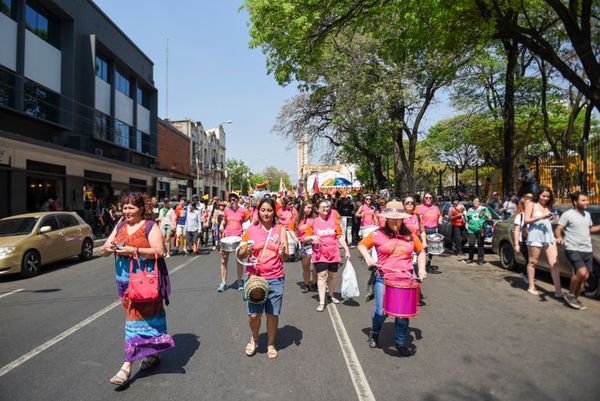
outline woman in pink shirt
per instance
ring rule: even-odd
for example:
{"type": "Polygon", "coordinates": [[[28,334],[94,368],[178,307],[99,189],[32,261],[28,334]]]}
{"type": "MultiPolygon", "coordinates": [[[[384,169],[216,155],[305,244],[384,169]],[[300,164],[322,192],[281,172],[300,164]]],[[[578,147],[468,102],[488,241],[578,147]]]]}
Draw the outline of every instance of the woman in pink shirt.
{"type": "MultiPolygon", "coordinates": [[[[229,206],[225,208],[219,231],[223,233],[222,238],[232,236],[236,236],[241,237],[243,232],[242,224],[251,217],[247,209],[239,206],[239,196],[235,193],[231,193],[229,196],[229,206]]],[[[221,282],[217,290],[219,292],[223,292],[227,286],[227,276],[229,253],[221,250],[221,263],[220,267],[221,275],[221,282]]],[[[237,262],[237,285],[239,290],[243,291],[243,268],[241,264],[237,262]]]]}
{"type": "Polygon", "coordinates": [[[322,199],[317,204],[317,216],[312,220],[312,224],[308,225],[306,229],[305,241],[312,244],[312,261],[318,275],[317,284],[319,296],[319,304],[316,311],[323,312],[325,305],[325,297],[326,287],[329,287],[329,298],[335,305],[341,302],[334,297],[335,279],[339,266],[341,260],[341,256],[338,244],[344,248],[346,261],[350,259],[350,252],[348,246],[345,242],[340,223],[331,211],[331,206],[328,200],[322,199]]]}
{"type": "Polygon", "coordinates": [[[312,281],[310,281],[310,269],[312,253],[312,246],[306,242],[307,229],[312,223],[314,217],[313,212],[313,203],[309,200],[301,204],[300,211],[296,219],[292,223],[290,233],[295,232],[296,237],[299,242],[301,247],[300,251],[303,270],[303,282],[301,286],[301,292],[306,293],[311,290],[316,291],[316,283],[317,281],[316,272],[313,268],[313,274],[312,281]]]}
{"type": "MultiPolygon", "coordinates": [[[[425,257],[422,244],[417,234],[412,233],[402,220],[411,216],[404,212],[402,203],[397,201],[389,201],[381,215],[386,218],[386,226],[373,232],[361,241],[357,247],[369,267],[377,266],[378,270],[375,282],[375,303],[372,318],[372,327],[368,345],[372,348],[377,348],[379,333],[386,318],[383,308],[384,280],[396,281],[413,280],[413,268],[412,257],[413,251],[418,254],[419,278],[423,279],[427,276],[424,268],[425,262],[425,257]],[[369,251],[373,246],[377,253],[378,261],[374,260],[369,251]]],[[[395,318],[395,345],[401,356],[409,356],[413,353],[406,344],[408,334],[409,318],[395,318]]]]}
{"type": "Polygon", "coordinates": [[[364,202],[355,214],[355,218],[356,217],[361,219],[361,227],[365,227],[370,226],[377,225],[377,216],[375,208],[373,205],[371,196],[367,195],[364,202]]]}
{"type": "MultiPolygon", "coordinates": [[[[420,216],[423,228],[426,235],[434,234],[438,232],[438,225],[441,224],[442,216],[439,207],[433,204],[433,197],[431,193],[425,193],[423,199],[423,203],[416,207],[416,213],[420,216]]],[[[436,273],[437,268],[431,266],[432,255],[428,253],[427,258],[426,268],[428,272],[436,273]]],[[[426,242],[423,242],[423,243],[426,248],[426,242]]]]}
{"type": "Polygon", "coordinates": [[[259,203],[259,221],[249,226],[242,239],[243,241],[239,251],[239,256],[243,258],[252,255],[256,260],[256,264],[247,268],[248,276],[256,275],[265,279],[269,286],[267,301],[260,305],[248,302],[247,306],[252,337],[246,346],[245,352],[249,356],[253,356],[256,352],[258,342],[262,313],[266,311],[267,321],[267,355],[270,360],[278,356],[275,346],[275,341],[283,297],[285,273],[283,267],[283,258],[288,252],[286,229],[282,225],[277,223],[277,219],[275,215],[275,204],[273,200],[268,198],[263,198],[259,203]],[[249,240],[252,245],[246,246],[249,240]]]}

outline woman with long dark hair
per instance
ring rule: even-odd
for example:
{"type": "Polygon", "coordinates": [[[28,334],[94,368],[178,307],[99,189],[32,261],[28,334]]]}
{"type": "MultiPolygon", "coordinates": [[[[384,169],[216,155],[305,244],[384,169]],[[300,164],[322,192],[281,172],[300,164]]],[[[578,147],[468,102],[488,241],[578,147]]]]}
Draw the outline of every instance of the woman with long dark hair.
{"type": "Polygon", "coordinates": [[[256,275],[266,280],[268,284],[268,291],[266,303],[261,304],[247,303],[248,318],[252,336],[245,349],[247,356],[254,356],[257,347],[262,314],[266,312],[267,320],[267,355],[270,360],[278,356],[275,346],[275,341],[283,298],[285,275],[283,267],[283,257],[288,254],[287,236],[285,227],[278,223],[275,213],[275,204],[273,200],[268,198],[263,198],[258,205],[259,216],[258,221],[249,226],[242,239],[242,245],[239,250],[239,256],[244,258],[251,255],[256,260],[256,264],[247,268],[248,276],[256,275]],[[252,245],[247,245],[250,240],[252,245]]]}
{"type": "Polygon", "coordinates": [[[144,359],[139,370],[148,370],[159,363],[159,353],[174,347],[174,340],[167,334],[166,317],[163,301],[167,301],[161,296],[156,301],[140,303],[136,303],[127,298],[126,294],[129,284],[130,263],[133,263],[134,269],[139,268],[138,264],[140,259],[146,259],[148,268],[159,269],[157,257],[162,258],[164,250],[163,236],[159,228],[154,222],[151,208],[146,194],[124,196],[121,202],[123,206],[123,222],[117,225],[100,250],[102,256],[115,255],[115,264],[117,291],[126,314],[125,333],[125,360],[119,371],[111,378],[110,383],[117,385],[122,385],[128,381],[131,374],[132,363],[137,360],[144,359]]]}
{"type": "Polygon", "coordinates": [[[555,216],[552,210],[554,202],[554,196],[552,190],[542,185],[534,195],[532,201],[526,205],[524,217],[524,223],[528,225],[527,234],[527,246],[529,259],[527,267],[528,281],[528,293],[535,295],[541,294],[535,289],[535,272],[541,253],[545,252],[549,264],[551,269],[551,274],[555,289],[554,297],[559,299],[563,298],[560,280],[557,245],[552,226],[552,221],[555,216]]]}

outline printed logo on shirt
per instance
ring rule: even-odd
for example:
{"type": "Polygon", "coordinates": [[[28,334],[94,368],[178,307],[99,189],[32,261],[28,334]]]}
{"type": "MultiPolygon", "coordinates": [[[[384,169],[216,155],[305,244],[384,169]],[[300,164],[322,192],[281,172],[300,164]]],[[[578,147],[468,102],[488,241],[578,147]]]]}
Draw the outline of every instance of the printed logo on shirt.
{"type": "Polygon", "coordinates": [[[328,228],[326,229],[317,229],[317,235],[320,236],[336,235],[336,230],[332,228],[328,228]]]}

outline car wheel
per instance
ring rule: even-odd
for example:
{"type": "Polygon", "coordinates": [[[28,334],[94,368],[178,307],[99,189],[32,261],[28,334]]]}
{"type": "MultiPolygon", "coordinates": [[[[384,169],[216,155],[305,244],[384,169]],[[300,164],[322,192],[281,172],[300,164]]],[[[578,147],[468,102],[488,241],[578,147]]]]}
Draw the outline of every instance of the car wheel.
{"type": "Polygon", "coordinates": [[[89,260],[93,255],[93,243],[91,239],[87,238],[83,240],[80,256],[79,257],[82,261],[89,260]]]}
{"type": "Polygon", "coordinates": [[[20,273],[22,277],[32,277],[40,273],[41,267],[41,261],[40,256],[38,252],[34,250],[28,250],[24,255],[22,261],[21,273],[20,273]]]}
{"type": "Polygon", "coordinates": [[[585,284],[584,291],[584,295],[588,297],[593,298],[600,299],[600,265],[594,261],[593,266],[593,270],[585,284]]]}
{"type": "Polygon", "coordinates": [[[510,243],[508,242],[503,242],[501,245],[499,254],[502,267],[509,270],[514,270],[516,266],[514,251],[510,243]]]}

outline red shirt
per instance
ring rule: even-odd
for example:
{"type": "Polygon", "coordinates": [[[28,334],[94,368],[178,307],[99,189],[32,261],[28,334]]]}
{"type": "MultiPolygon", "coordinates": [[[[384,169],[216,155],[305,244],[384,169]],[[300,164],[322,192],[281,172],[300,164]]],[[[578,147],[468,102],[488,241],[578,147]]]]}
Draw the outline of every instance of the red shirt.
{"type": "Polygon", "coordinates": [[[460,216],[460,217],[450,220],[451,225],[454,226],[465,226],[465,222],[463,216],[464,210],[465,212],[464,206],[460,205],[459,205],[458,209],[453,206],[452,205],[449,211],[449,217],[460,216]]]}

